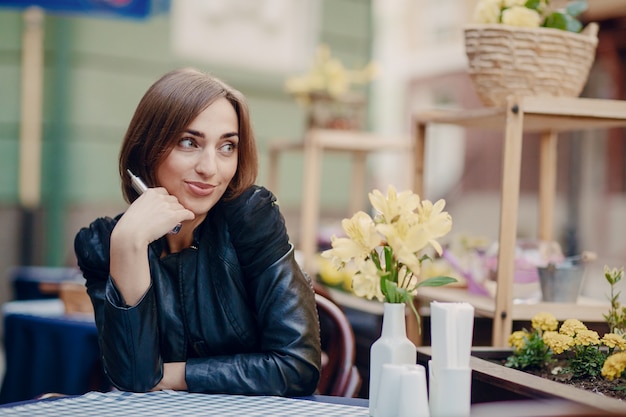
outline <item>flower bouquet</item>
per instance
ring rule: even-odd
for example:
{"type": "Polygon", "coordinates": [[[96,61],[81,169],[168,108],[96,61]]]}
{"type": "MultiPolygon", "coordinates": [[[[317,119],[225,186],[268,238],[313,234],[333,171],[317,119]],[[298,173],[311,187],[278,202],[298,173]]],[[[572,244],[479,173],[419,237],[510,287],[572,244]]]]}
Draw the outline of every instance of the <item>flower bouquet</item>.
{"type": "Polygon", "coordinates": [[[441,255],[442,247],[437,240],[447,234],[451,230],[452,222],[451,216],[444,211],[445,201],[441,199],[434,204],[428,200],[421,200],[419,196],[410,191],[398,192],[393,186],[389,186],[385,197],[378,189],[369,194],[370,203],[377,212],[374,218],[362,211],[357,212],[352,218],[343,220],[342,225],[347,237],[331,237],[331,248],[323,252],[322,256],[330,259],[339,271],[349,266],[355,272],[352,280],[353,292],[358,296],[393,303],[405,303],[409,305],[419,321],[419,315],[412,301],[419,287],[426,286],[441,286],[457,281],[453,278],[444,276],[431,277],[423,280],[419,280],[422,263],[430,258],[429,249],[441,255]]]}

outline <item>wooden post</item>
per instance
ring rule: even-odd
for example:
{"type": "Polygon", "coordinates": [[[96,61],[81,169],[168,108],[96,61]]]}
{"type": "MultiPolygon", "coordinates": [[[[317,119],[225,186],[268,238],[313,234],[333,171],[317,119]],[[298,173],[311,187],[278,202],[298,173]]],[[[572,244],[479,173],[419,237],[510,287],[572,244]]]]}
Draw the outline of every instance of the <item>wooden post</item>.
{"type": "Polygon", "coordinates": [[[41,156],[42,109],[43,89],[43,33],[44,11],[38,7],[29,7],[24,13],[24,24],[22,56],[21,101],[19,182],[19,192],[20,202],[23,207],[30,209],[36,208],[40,202],[41,156]]]}
{"type": "Polygon", "coordinates": [[[18,189],[21,215],[20,248],[20,265],[30,265],[34,263],[35,253],[35,222],[36,212],[40,204],[41,174],[41,152],[43,87],[43,64],[44,12],[40,7],[30,7],[23,13],[24,25],[22,43],[20,127],[18,189]]]}
{"type": "Polygon", "coordinates": [[[539,239],[543,241],[549,241],[553,240],[554,227],[553,225],[557,175],[557,133],[553,131],[542,133],[540,145],[539,198],[539,239]]]}
{"type": "Polygon", "coordinates": [[[507,119],[504,142],[503,156],[500,225],[496,292],[492,342],[493,346],[504,347],[512,328],[512,297],[518,213],[523,131],[523,109],[520,101],[513,97],[507,101],[507,119]]]}

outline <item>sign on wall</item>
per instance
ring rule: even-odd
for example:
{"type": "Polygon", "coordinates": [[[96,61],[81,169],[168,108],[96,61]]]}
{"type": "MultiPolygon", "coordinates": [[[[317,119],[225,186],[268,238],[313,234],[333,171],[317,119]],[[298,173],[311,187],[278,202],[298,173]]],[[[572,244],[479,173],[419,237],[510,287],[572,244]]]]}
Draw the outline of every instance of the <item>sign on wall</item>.
{"type": "Polygon", "coordinates": [[[319,0],[206,0],[200,1],[172,0],[171,8],[172,30],[172,49],[180,56],[204,61],[212,64],[244,68],[256,71],[283,73],[302,71],[310,66],[314,52],[319,30],[319,0]]]}
{"type": "Polygon", "coordinates": [[[159,13],[168,12],[170,0],[0,0],[0,7],[4,7],[20,9],[25,9],[33,6],[37,6],[43,9],[47,12],[54,13],[87,15],[97,17],[116,17],[140,19],[146,18],[159,13]]]}

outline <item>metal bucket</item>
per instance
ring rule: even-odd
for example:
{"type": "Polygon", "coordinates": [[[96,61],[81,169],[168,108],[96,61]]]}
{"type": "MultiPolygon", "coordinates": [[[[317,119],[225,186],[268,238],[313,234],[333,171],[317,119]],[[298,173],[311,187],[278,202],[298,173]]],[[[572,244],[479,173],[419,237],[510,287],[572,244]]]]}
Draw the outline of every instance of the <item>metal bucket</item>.
{"type": "Polygon", "coordinates": [[[575,303],[580,291],[584,274],[584,268],[579,265],[566,264],[562,265],[549,264],[547,267],[538,267],[542,296],[542,300],[546,302],[570,302],[575,303]]]}

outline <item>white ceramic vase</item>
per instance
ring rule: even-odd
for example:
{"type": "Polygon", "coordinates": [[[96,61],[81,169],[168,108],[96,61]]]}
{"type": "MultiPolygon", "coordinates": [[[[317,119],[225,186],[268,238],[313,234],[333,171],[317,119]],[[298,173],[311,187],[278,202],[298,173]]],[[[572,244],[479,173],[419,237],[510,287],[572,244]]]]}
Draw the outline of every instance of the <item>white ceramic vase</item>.
{"type": "MultiPolygon", "coordinates": [[[[369,392],[369,414],[374,417],[378,417],[377,410],[380,377],[382,368],[384,364],[411,365],[415,364],[417,358],[416,347],[406,336],[405,303],[384,303],[384,310],[381,337],[372,344],[370,351],[370,369],[369,392]]],[[[397,387],[397,392],[399,392],[400,387],[397,387]]],[[[386,399],[379,399],[383,401],[386,399]]]]}

